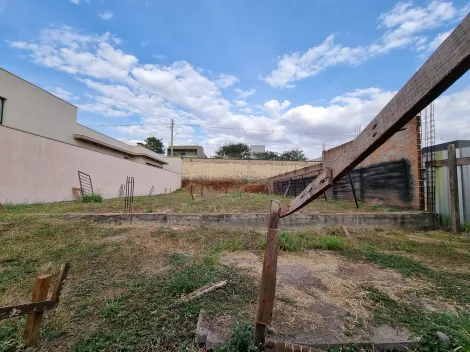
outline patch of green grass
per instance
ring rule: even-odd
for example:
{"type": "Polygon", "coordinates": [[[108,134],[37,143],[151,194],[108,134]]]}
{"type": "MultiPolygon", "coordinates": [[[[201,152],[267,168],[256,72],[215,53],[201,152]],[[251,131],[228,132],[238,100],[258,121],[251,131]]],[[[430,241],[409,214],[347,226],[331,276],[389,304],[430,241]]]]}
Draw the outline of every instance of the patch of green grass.
{"type": "Polygon", "coordinates": [[[304,246],[301,239],[297,236],[288,232],[281,232],[279,235],[279,249],[283,251],[289,251],[298,252],[304,250],[304,246]]]}
{"type": "Polygon", "coordinates": [[[234,326],[232,334],[228,340],[217,350],[220,352],[257,352],[258,350],[253,341],[253,334],[251,326],[247,324],[241,324],[234,326]]]}
{"type": "Polygon", "coordinates": [[[442,313],[427,312],[415,305],[404,302],[397,301],[393,299],[385,293],[378,290],[372,286],[362,286],[368,293],[368,297],[372,303],[373,319],[376,324],[388,324],[396,327],[403,326],[407,328],[417,337],[422,337],[419,350],[422,351],[470,351],[470,312],[460,309],[455,312],[449,311],[442,313]],[[439,331],[449,335],[450,342],[441,341],[436,334],[439,331]]]}
{"type": "Polygon", "coordinates": [[[110,300],[106,301],[101,311],[101,315],[103,318],[110,319],[116,319],[121,314],[122,310],[122,303],[120,299],[112,299],[114,300],[110,300]]]}
{"type": "Polygon", "coordinates": [[[19,320],[11,320],[9,321],[0,322],[0,352],[11,352],[18,351],[21,346],[21,337],[20,332],[23,324],[21,324],[19,320]]]}
{"type": "Polygon", "coordinates": [[[174,351],[181,350],[196,350],[193,340],[193,332],[200,309],[204,308],[209,314],[231,315],[237,321],[250,321],[250,314],[245,310],[246,304],[255,304],[257,288],[256,283],[252,278],[230,268],[220,265],[215,255],[191,258],[179,253],[175,253],[168,257],[171,270],[163,274],[155,276],[135,275],[126,283],[127,290],[116,300],[106,301],[100,315],[106,319],[98,325],[96,330],[75,344],[71,350],[75,352],[109,350],[129,351],[140,350],[174,351]],[[168,309],[182,294],[186,294],[199,288],[223,280],[227,280],[226,286],[189,302],[183,303],[176,308],[168,309]]]}
{"type": "Polygon", "coordinates": [[[80,198],[81,202],[86,203],[99,203],[103,202],[103,197],[101,194],[95,193],[91,193],[93,194],[85,194],[80,198]]]}
{"type": "Polygon", "coordinates": [[[416,276],[432,282],[434,289],[432,294],[443,297],[450,300],[464,304],[470,303],[470,281],[467,274],[463,275],[459,273],[447,272],[434,270],[421,263],[416,261],[409,257],[402,255],[383,253],[378,250],[375,246],[367,245],[362,245],[359,251],[354,249],[343,252],[351,258],[360,259],[367,259],[385,268],[389,268],[393,269],[407,277],[416,276]]]}
{"type": "Polygon", "coordinates": [[[316,242],[315,247],[316,248],[331,250],[340,250],[346,248],[346,239],[344,238],[327,235],[325,236],[319,237],[316,242]]]}

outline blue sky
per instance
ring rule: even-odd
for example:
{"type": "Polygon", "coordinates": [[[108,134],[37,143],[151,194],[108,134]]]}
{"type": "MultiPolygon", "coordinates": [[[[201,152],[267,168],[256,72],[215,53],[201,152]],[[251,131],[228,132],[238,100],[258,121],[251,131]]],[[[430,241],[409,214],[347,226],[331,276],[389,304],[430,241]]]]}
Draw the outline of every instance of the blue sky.
{"type": "MultiPolygon", "coordinates": [[[[173,117],[176,128],[176,144],[201,144],[210,155],[223,143],[243,141],[252,144],[266,144],[267,149],[277,151],[300,147],[311,157],[319,156],[323,145],[334,146],[353,138],[355,127],[360,124],[364,127],[421,65],[470,10],[468,1],[427,1],[399,2],[387,0],[249,1],[190,0],[182,1],[122,0],[0,0],[0,66],[5,69],[57,95],[79,107],[78,122],[133,144],[151,134],[169,143],[169,122],[173,117]]],[[[465,75],[436,102],[437,142],[466,138],[470,131],[470,75],[465,75]]]]}

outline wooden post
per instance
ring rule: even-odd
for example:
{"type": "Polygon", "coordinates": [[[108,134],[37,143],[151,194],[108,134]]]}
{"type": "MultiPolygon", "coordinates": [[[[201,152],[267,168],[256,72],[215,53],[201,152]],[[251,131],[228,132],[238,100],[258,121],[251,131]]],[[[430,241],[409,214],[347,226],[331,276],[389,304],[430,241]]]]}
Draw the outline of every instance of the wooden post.
{"type": "Polygon", "coordinates": [[[254,341],[256,346],[262,349],[265,342],[265,338],[266,326],[271,322],[275,296],[276,276],[279,235],[278,231],[279,215],[280,206],[278,201],[272,199],[266,241],[263,267],[259,290],[258,309],[256,321],[254,341]]]}
{"type": "MultiPolygon", "coordinates": [[[[31,346],[36,341],[39,336],[39,330],[43,315],[43,312],[38,312],[36,313],[32,313],[28,315],[26,326],[23,337],[23,344],[26,346],[31,346]]],[[[32,299],[33,302],[44,301],[47,299],[48,292],[50,287],[51,275],[42,275],[37,278],[35,288],[33,292],[32,299]]]]}
{"type": "Polygon", "coordinates": [[[449,172],[450,208],[452,228],[452,233],[458,233],[460,229],[459,207],[458,190],[457,168],[456,163],[456,152],[454,144],[448,144],[448,162],[449,172]]]}
{"type": "Polygon", "coordinates": [[[356,206],[356,208],[359,208],[358,202],[356,196],[354,186],[349,172],[348,175],[350,183],[352,190],[353,195],[356,206]]]}
{"type": "Polygon", "coordinates": [[[190,186],[190,191],[193,202],[195,200],[194,195],[193,189],[193,185],[190,186]]]}

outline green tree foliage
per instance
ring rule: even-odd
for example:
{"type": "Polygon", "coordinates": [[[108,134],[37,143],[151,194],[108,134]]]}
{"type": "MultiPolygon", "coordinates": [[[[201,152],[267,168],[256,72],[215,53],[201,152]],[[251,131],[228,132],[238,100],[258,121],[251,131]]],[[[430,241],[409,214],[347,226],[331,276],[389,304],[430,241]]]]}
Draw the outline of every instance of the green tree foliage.
{"type": "Polygon", "coordinates": [[[165,153],[165,149],[162,140],[155,137],[149,137],[143,142],[145,143],[138,143],[138,145],[140,145],[155,152],[156,153],[163,154],[165,153]]]}
{"type": "Polygon", "coordinates": [[[271,151],[267,151],[265,152],[257,153],[253,153],[253,159],[260,160],[279,160],[279,155],[276,153],[271,151]]]}
{"type": "Polygon", "coordinates": [[[251,155],[250,148],[246,143],[233,143],[231,144],[226,144],[223,146],[219,147],[215,154],[215,158],[220,158],[227,157],[233,159],[251,159],[251,155]]]}
{"type": "Polygon", "coordinates": [[[291,150],[283,152],[279,157],[279,160],[301,161],[307,161],[307,158],[302,150],[301,150],[297,148],[291,150]]]}

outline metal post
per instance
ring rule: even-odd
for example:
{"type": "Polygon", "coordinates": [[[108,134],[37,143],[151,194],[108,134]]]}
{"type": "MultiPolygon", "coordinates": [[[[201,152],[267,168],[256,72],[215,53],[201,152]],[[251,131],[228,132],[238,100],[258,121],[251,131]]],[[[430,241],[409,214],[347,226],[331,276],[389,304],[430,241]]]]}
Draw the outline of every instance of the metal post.
{"type": "Polygon", "coordinates": [[[173,156],[173,147],[174,131],[174,121],[172,117],[171,124],[171,135],[170,150],[170,154],[172,158],[173,156]]]}
{"type": "Polygon", "coordinates": [[[354,199],[355,200],[356,208],[359,208],[358,202],[356,196],[354,186],[349,172],[348,175],[350,183],[351,186],[354,199]]]}
{"type": "Polygon", "coordinates": [[[457,167],[456,164],[456,152],[454,144],[448,144],[448,163],[449,171],[450,209],[451,213],[452,233],[458,233],[460,229],[460,221],[458,191],[457,167]]]}

